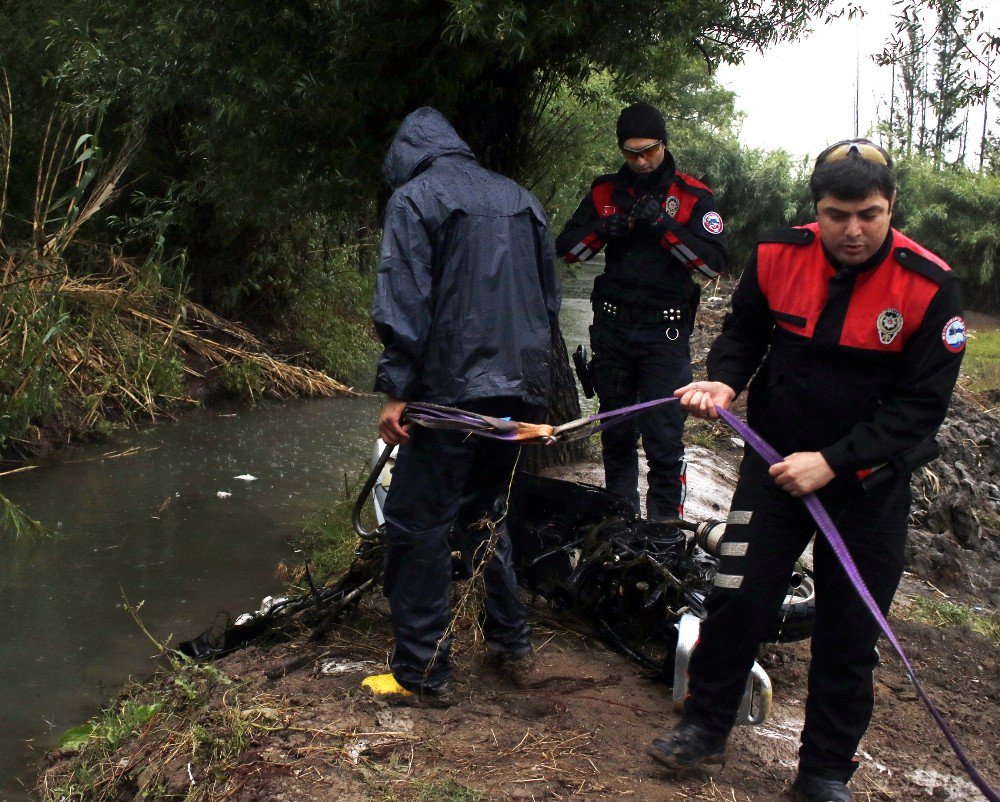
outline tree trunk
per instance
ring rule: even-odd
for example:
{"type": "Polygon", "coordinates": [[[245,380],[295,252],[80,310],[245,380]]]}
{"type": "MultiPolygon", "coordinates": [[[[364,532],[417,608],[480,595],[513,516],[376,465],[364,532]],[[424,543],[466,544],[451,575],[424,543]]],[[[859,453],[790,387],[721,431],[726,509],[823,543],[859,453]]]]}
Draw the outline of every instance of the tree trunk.
{"type": "MultiPolygon", "coordinates": [[[[575,376],[570,366],[565,341],[561,332],[558,328],[553,332],[551,382],[547,406],[547,422],[561,424],[580,417],[581,413],[575,376]]],[[[569,464],[582,458],[586,449],[586,440],[580,440],[572,443],[546,447],[538,446],[525,448],[521,455],[520,469],[536,474],[548,466],[569,464]]]]}

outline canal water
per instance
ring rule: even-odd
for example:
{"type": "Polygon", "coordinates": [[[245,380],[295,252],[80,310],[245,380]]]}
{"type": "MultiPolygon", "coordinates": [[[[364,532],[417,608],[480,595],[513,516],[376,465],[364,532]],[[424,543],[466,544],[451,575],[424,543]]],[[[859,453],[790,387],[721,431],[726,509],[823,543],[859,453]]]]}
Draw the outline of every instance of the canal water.
{"type": "MultiPolygon", "coordinates": [[[[279,562],[301,563],[292,545],[304,521],[344,494],[345,478],[353,485],[371,451],[380,401],[376,397],[285,402],[243,409],[232,415],[203,410],[176,423],[153,425],[121,435],[114,442],[66,449],[55,462],[0,478],[0,491],[56,533],[54,538],[20,538],[0,530],[0,681],[0,802],[28,799],[23,783],[32,784],[36,763],[67,729],[85,722],[131,678],[143,679],[155,670],[157,652],[125,607],[139,605],[143,624],[158,641],[174,644],[197,634],[222,614],[256,610],[264,596],[280,592],[282,584],[274,572],[279,562]]],[[[595,270],[591,268],[564,283],[563,332],[570,350],[586,340],[590,314],[587,298],[595,270]]]]}

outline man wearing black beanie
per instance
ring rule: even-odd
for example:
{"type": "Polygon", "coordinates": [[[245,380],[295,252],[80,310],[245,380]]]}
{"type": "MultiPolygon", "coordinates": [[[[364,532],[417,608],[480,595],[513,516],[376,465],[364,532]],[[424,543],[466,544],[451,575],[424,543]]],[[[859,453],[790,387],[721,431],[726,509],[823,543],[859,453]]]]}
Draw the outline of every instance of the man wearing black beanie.
{"type": "MultiPolygon", "coordinates": [[[[591,299],[595,315],[591,333],[592,360],[590,370],[602,412],[669,395],[691,379],[689,338],[701,292],[694,273],[713,278],[727,267],[725,228],[710,188],[676,170],[672,154],[667,150],[668,134],[662,114],[648,103],[635,103],[622,111],[616,125],[617,142],[626,161],[616,173],[599,176],[557,239],[556,252],[569,263],[589,260],[606,246],[606,270],[597,277],[591,299]]],[[[649,467],[646,513],[650,520],[675,518],[683,513],[685,468],[682,438],[684,413],[674,404],[644,412],[635,425],[621,424],[601,433],[606,487],[629,499],[639,513],[638,472],[638,441],[641,436],[649,467]]]]}

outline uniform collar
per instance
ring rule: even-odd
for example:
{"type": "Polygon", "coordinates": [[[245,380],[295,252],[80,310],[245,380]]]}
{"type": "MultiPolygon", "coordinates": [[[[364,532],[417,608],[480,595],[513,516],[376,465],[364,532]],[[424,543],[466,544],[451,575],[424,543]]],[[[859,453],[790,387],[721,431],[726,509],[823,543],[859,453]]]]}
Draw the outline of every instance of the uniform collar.
{"type": "Polygon", "coordinates": [[[860,273],[873,269],[884,262],[893,247],[893,231],[891,227],[884,241],[877,251],[865,261],[856,265],[845,265],[839,262],[821,241],[822,250],[826,259],[837,272],[860,273]]]}

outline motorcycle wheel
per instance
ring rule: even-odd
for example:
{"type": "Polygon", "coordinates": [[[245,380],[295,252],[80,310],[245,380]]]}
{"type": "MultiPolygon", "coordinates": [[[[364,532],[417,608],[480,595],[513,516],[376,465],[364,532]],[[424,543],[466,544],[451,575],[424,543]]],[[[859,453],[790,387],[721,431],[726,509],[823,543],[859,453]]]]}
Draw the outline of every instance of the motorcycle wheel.
{"type": "Polygon", "coordinates": [[[816,609],[815,586],[812,572],[802,567],[797,573],[782,604],[779,620],[768,638],[768,642],[791,642],[810,638],[815,625],[816,609]]]}

